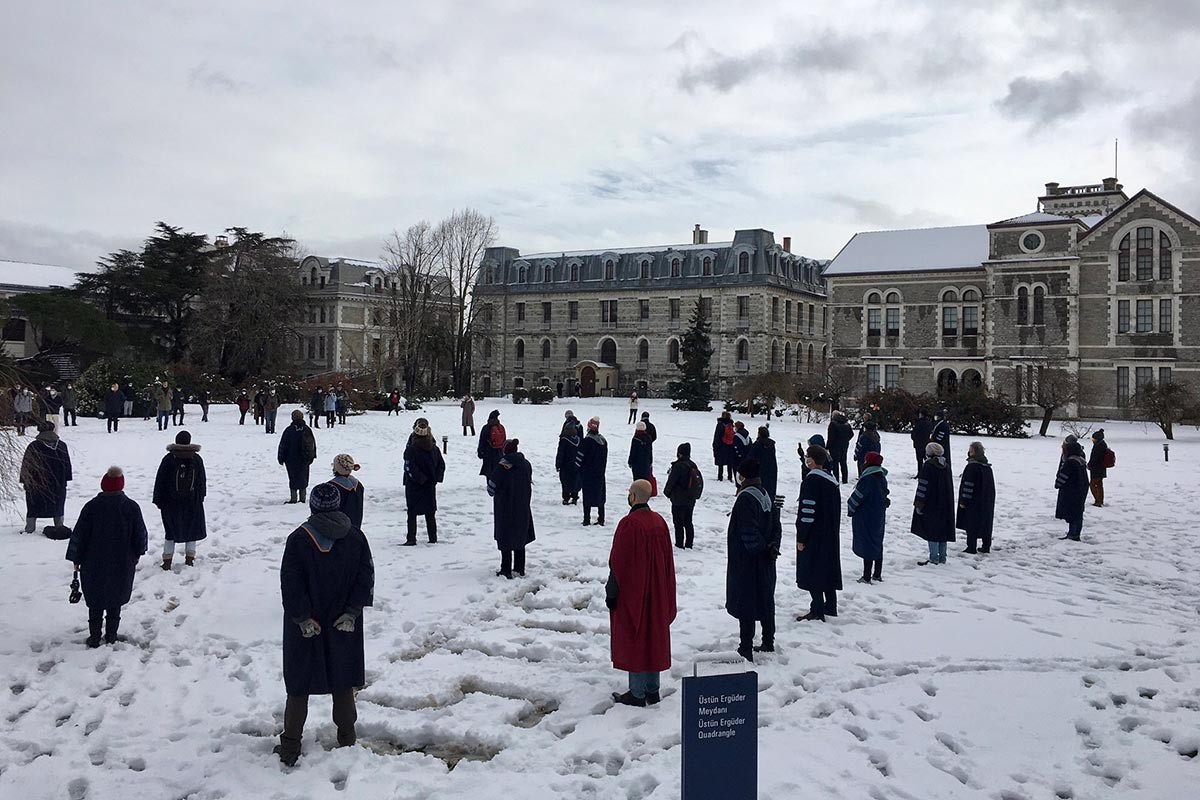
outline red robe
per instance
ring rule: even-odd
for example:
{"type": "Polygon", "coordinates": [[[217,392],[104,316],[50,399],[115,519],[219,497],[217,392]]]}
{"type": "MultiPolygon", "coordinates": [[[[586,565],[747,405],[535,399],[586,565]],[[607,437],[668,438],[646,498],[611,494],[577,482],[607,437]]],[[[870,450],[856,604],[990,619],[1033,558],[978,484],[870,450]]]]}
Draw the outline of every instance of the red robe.
{"type": "Polygon", "coordinates": [[[632,672],[665,671],[671,667],[670,626],[676,616],[676,584],[671,535],[664,519],[644,505],[635,508],[618,523],[608,563],[618,591],[616,608],[610,612],[612,661],[616,669],[632,672]]]}

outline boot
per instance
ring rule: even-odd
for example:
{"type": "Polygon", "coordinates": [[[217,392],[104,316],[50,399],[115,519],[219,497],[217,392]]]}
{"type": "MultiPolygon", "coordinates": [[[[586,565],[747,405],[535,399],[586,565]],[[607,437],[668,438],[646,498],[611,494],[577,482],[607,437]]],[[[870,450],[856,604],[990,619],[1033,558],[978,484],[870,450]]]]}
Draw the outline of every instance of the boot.
{"type": "Polygon", "coordinates": [[[115,613],[109,610],[106,614],[106,620],[104,641],[108,644],[114,644],[119,640],[118,633],[121,617],[119,612],[115,613]]]}
{"type": "Polygon", "coordinates": [[[740,646],[737,649],[737,653],[748,662],[754,663],[754,657],[753,648],[740,646]]]}
{"type": "Polygon", "coordinates": [[[96,612],[89,610],[89,635],[86,641],[86,646],[91,649],[99,648],[102,636],[102,612],[96,612]]]}
{"type": "Polygon", "coordinates": [[[431,516],[426,519],[427,524],[428,540],[430,544],[435,544],[438,542],[437,527],[436,520],[431,516]]]}
{"type": "Polygon", "coordinates": [[[298,490],[298,502],[303,503],[307,503],[307,488],[302,488],[298,490]]]}
{"type": "Polygon", "coordinates": [[[273,753],[278,755],[280,760],[285,766],[292,767],[296,764],[300,755],[300,747],[298,742],[294,744],[283,741],[281,736],[281,743],[273,748],[273,753]]]}
{"type": "Polygon", "coordinates": [[[291,488],[290,493],[290,498],[287,504],[294,504],[298,502],[297,498],[298,494],[297,490],[291,488]]]}
{"type": "Polygon", "coordinates": [[[604,525],[604,506],[602,505],[598,507],[597,525],[604,525]]]}
{"type": "Polygon", "coordinates": [[[195,554],[185,554],[185,566],[189,567],[193,567],[195,564],[195,554]]]}
{"type": "Polygon", "coordinates": [[[584,516],[582,524],[583,526],[587,526],[591,525],[591,508],[585,505],[584,510],[584,516]]]}
{"type": "Polygon", "coordinates": [[[825,614],[815,614],[809,611],[809,613],[795,617],[797,621],[825,621],[825,614]]]}
{"type": "Polygon", "coordinates": [[[407,520],[407,530],[406,539],[402,546],[416,546],[416,520],[414,516],[409,516],[407,520]]]}
{"type": "Polygon", "coordinates": [[[170,571],[172,567],[173,556],[167,555],[163,555],[163,561],[161,567],[164,571],[170,571]]]}
{"type": "Polygon", "coordinates": [[[645,707],[648,701],[644,698],[638,698],[628,691],[624,693],[612,693],[612,697],[615,703],[625,705],[637,707],[645,707]]]}
{"type": "Polygon", "coordinates": [[[648,692],[646,696],[645,701],[647,706],[656,705],[660,702],[661,698],[660,692],[648,692]]]}

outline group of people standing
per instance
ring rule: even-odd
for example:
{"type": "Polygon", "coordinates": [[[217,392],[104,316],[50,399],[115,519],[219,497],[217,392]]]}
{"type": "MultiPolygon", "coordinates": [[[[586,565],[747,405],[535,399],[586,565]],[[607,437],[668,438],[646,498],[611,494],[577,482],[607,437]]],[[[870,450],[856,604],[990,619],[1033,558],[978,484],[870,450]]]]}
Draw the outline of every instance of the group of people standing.
{"type": "Polygon", "coordinates": [[[7,393],[7,407],[5,415],[16,429],[19,436],[24,436],[29,427],[38,428],[40,422],[50,423],[57,432],[61,422],[63,426],[77,426],[78,393],[73,384],[68,382],[61,392],[54,386],[48,386],[36,393],[32,387],[16,384],[7,393]]]}

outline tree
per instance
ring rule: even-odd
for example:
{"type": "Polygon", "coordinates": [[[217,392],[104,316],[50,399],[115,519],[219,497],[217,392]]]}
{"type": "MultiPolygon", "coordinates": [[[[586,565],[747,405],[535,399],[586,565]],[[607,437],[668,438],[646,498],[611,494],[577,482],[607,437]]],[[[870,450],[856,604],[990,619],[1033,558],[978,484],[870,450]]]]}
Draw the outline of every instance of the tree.
{"type": "Polygon", "coordinates": [[[1039,435],[1045,437],[1055,411],[1077,401],[1079,393],[1079,382],[1076,374],[1061,368],[1048,367],[1039,370],[1038,374],[1036,404],[1043,410],[1043,414],[1039,435]]]}
{"type": "Polygon", "coordinates": [[[711,326],[704,312],[701,300],[698,299],[690,317],[687,330],[683,334],[680,346],[680,360],[677,366],[682,374],[680,380],[669,382],[669,393],[675,401],[672,405],[675,409],[705,411],[711,410],[712,395],[710,365],[713,352],[710,337],[711,326]]]}
{"type": "Polygon", "coordinates": [[[148,310],[161,318],[160,339],[166,350],[168,361],[174,363],[182,361],[188,349],[190,333],[189,326],[194,316],[195,302],[203,290],[206,271],[213,253],[204,235],[193,233],[183,233],[181,228],[170,226],[161,221],[156,224],[156,233],[145,242],[141,259],[142,267],[141,286],[145,292],[148,310]]]}
{"type": "Polygon", "coordinates": [[[1148,383],[1138,390],[1132,400],[1133,408],[1143,420],[1152,422],[1160,428],[1168,440],[1173,440],[1173,427],[1175,423],[1200,417],[1200,399],[1190,385],[1170,381],[1157,383],[1148,383]]]}
{"type": "Polygon", "coordinates": [[[99,308],[77,297],[69,289],[42,293],[27,293],[11,298],[11,305],[22,312],[30,328],[35,345],[39,351],[44,352],[60,348],[78,349],[91,353],[110,354],[124,344],[125,338],[120,327],[106,318],[99,308]]]}
{"type": "Polygon", "coordinates": [[[435,322],[434,309],[434,287],[439,277],[439,261],[442,251],[438,233],[426,220],[408,227],[403,236],[395,231],[385,243],[383,261],[389,278],[387,324],[397,344],[397,359],[405,393],[412,394],[417,387],[422,363],[422,347],[429,344],[435,322]]]}
{"type": "Polygon", "coordinates": [[[127,317],[144,315],[149,301],[142,283],[143,267],[140,253],[123,249],[98,259],[100,270],[94,273],[83,273],[78,276],[74,289],[77,296],[89,300],[101,308],[109,320],[117,320],[127,317]]]}
{"type": "Polygon", "coordinates": [[[439,224],[434,236],[440,246],[440,270],[453,296],[453,313],[452,317],[453,339],[452,367],[453,385],[456,395],[465,392],[469,385],[471,361],[471,345],[475,315],[472,293],[486,249],[496,241],[496,228],[494,220],[473,209],[464,209],[453,213],[439,224]]]}
{"type": "Polygon", "coordinates": [[[791,379],[786,373],[776,372],[768,372],[744,377],[737,382],[732,389],[731,400],[738,405],[745,406],[752,418],[760,411],[770,417],[775,406],[782,399],[786,405],[795,394],[795,387],[791,379]]]}

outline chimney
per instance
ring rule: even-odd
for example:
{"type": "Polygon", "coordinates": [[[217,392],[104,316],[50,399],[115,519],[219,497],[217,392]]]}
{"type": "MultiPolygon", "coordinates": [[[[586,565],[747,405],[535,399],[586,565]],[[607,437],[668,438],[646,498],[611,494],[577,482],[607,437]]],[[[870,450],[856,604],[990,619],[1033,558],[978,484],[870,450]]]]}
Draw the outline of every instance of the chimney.
{"type": "Polygon", "coordinates": [[[693,230],[692,244],[701,244],[701,229],[700,224],[696,223],[693,230]]]}
{"type": "Polygon", "coordinates": [[[1049,182],[1045,184],[1045,195],[1050,196],[1055,195],[1059,193],[1058,191],[1060,184],[1057,182],[1049,182]]]}
{"type": "Polygon", "coordinates": [[[1122,188],[1115,176],[1110,178],[1105,178],[1102,183],[1105,191],[1116,191],[1122,188]]]}
{"type": "Polygon", "coordinates": [[[785,252],[791,253],[791,237],[786,235],[783,239],[783,243],[782,245],[785,252]]]}
{"type": "Polygon", "coordinates": [[[225,248],[228,244],[228,239],[226,235],[222,234],[223,235],[217,235],[214,239],[214,246],[217,248],[225,248]]]}
{"type": "Polygon", "coordinates": [[[702,230],[698,233],[700,233],[700,244],[707,244],[709,240],[708,241],[708,236],[709,232],[706,230],[702,230]]]}

